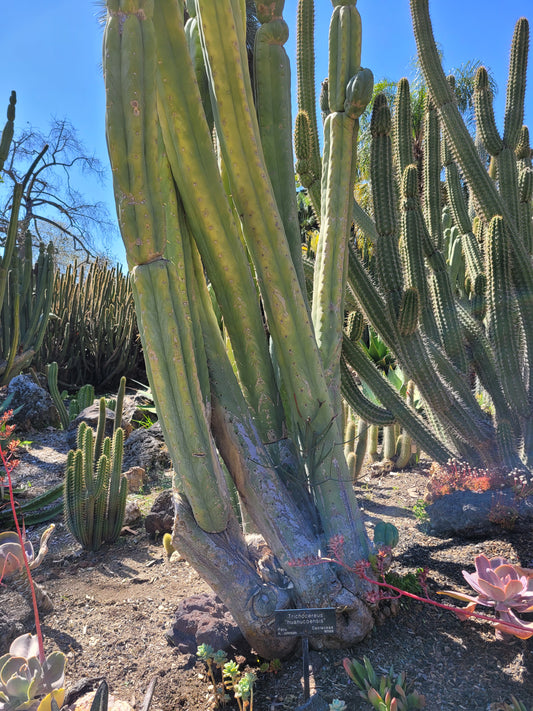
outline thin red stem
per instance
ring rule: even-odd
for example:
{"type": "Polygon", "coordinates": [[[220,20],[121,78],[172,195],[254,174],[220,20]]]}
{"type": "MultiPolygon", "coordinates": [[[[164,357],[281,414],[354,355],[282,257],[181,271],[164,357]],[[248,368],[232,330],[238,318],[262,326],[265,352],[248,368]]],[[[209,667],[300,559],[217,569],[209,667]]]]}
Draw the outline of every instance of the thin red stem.
{"type": "Polygon", "coordinates": [[[398,588],[391,584],[370,578],[361,570],[356,570],[339,559],[325,557],[320,558],[318,562],[325,562],[336,563],[349,570],[356,573],[361,579],[380,587],[389,589],[399,594],[399,596],[405,596],[420,602],[429,604],[444,610],[452,612],[460,616],[470,617],[495,624],[500,624],[506,628],[513,628],[517,630],[524,631],[523,627],[512,622],[498,620],[497,618],[472,611],[465,608],[458,608],[458,607],[437,602],[428,597],[424,598],[420,596],[398,588]]]}
{"type": "Polygon", "coordinates": [[[14,498],[12,482],[11,477],[11,473],[14,468],[15,464],[9,461],[10,457],[7,458],[0,444],[0,456],[7,475],[11,506],[16,529],[20,544],[24,563],[30,587],[38,642],[39,650],[39,657],[42,665],[45,661],[45,656],[44,647],[36,596],[31,572],[24,545],[24,539],[21,532],[18,520],[14,498]]]}

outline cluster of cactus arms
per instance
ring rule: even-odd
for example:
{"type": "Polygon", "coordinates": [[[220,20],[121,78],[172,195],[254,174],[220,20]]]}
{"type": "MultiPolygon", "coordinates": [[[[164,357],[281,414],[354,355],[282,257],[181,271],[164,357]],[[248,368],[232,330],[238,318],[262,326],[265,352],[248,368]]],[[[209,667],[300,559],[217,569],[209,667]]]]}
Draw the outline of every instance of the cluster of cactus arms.
{"type": "MultiPolygon", "coordinates": [[[[345,427],[345,454],[354,481],[359,478],[365,462],[370,462],[373,469],[380,474],[394,469],[398,470],[418,461],[419,451],[409,432],[402,428],[391,413],[381,412],[382,416],[369,422],[360,413],[365,411],[364,407],[359,406],[359,413],[355,411],[345,399],[343,408],[345,427]]],[[[368,328],[363,336],[364,319],[360,311],[352,311],[347,315],[345,332],[349,339],[362,348],[380,371],[403,398],[412,410],[415,406],[415,386],[413,381],[407,381],[397,366],[390,350],[372,329],[368,328]]],[[[364,381],[355,391],[353,381],[353,375],[344,362],[342,366],[346,382],[351,383],[351,389],[362,403],[365,396],[366,410],[369,403],[373,404],[374,419],[379,410],[379,403],[364,381]]]]}
{"type": "Polygon", "coordinates": [[[62,387],[72,388],[88,384],[105,388],[116,388],[122,376],[138,378],[145,372],[130,281],[118,267],[109,267],[106,263],[96,260],[87,268],[83,265],[69,265],[64,273],[56,272],[50,309],[52,314],[43,337],[41,348],[35,360],[36,367],[42,372],[50,362],[58,362],[58,379],[62,387]]]}
{"type": "Polygon", "coordinates": [[[107,99],[107,138],[114,179],[115,198],[131,276],[149,381],[175,470],[175,545],[223,599],[253,647],[268,657],[281,657],[293,648],[294,640],[275,636],[274,610],[296,605],[341,607],[336,642],[351,643],[368,634],[373,615],[355,592],[362,587],[355,575],[346,577],[328,565],[294,568],[288,562],[323,549],[334,535],[343,532],[352,561],[367,557],[370,547],[343,452],[340,410],[340,347],[357,119],[369,87],[360,85],[360,26],[354,2],[334,10],[337,27],[331,50],[336,62],[337,90],[328,125],[322,172],[330,178],[323,191],[324,248],[320,253],[312,304],[307,300],[294,187],[289,66],[283,46],[288,36],[282,1],[257,3],[258,28],[254,54],[255,92],[250,80],[246,49],[244,1],[186,3],[197,33],[183,26],[183,1],[109,1],[103,60],[107,99]],[[279,578],[265,582],[249,554],[243,532],[261,533],[278,562],[279,578]],[[192,38],[203,61],[209,84],[209,94],[201,94],[190,52],[192,38]],[[238,491],[239,508],[232,507],[231,489],[238,491]],[[216,141],[208,122],[212,112],[216,141]]]}
{"type": "MultiPolygon", "coordinates": [[[[49,315],[54,271],[53,262],[53,247],[51,242],[47,249],[41,244],[37,261],[34,266],[33,259],[31,234],[27,233],[23,246],[17,243],[19,232],[19,213],[22,193],[35,168],[45,151],[46,146],[33,162],[21,183],[16,183],[13,192],[10,218],[2,255],[0,259],[0,384],[5,384],[29,365],[41,345],[49,315]]],[[[9,152],[14,128],[16,94],[12,91],[7,112],[7,121],[0,140],[0,172],[2,169],[9,152]]]]}
{"type": "MultiPolygon", "coordinates": [[[[456,160],[460,160],[460,132],[446,127],[451,102],[427,80],[432,99],[428,118],[424,202],[419,204],[419,176],[410,151],[411,129],[404,105],[396,110],[394,126],[385,100],[378,95],[372,115],[372,218],[353,202],[358,120],[372,94],[372,72],[361,67],[361,20],[354,0],[334,0],[329,37],[329,76],[320,100],[324,122],[323,155],[319,154],[312,65],[313,0],[298,0],[298,109],[295,133],[297,168],[302,185],[307,186],[320,226],[315,262],[304,270],[294,191],[294,164],[291,147],[290,73],[284,46],[288,34],[281,0],[258,2],[252,87],[246,49],[246,4],[241,0],[187,0],[188,25],[184,26],[184,0],[108,0],[103,59],[106,94],[106,128],[117,209],[131,277],[148,378],[173,464],[176,513],[174,543],[226,603],[251,645],[264,656],[283,656],[295,642],[275,635],[273,610],[293,606],[334,606],[340,610],[334,644],[351,644],[369,632],[373,618],[359,596],[364,582],[331,566],[292,567],[289,561],[313,555],[338,533],[344,536],[349,565],[373,552],[353,493],[352,478],[343,451],[342,397],[369,424],[399,423],[432,458],[445,462],[452,454],[486,462],[521,463],[515,443],[530,441],[528,412],[515,409],[515,380],[502,373],[493,340],[502,351],[512,325],[527,343],[533,332],[527,325],[530,259],[507,221],[512,218],[503,203],[511,189],[498,193],[473,148],[464,160],[480,163],[473,176],[459,163],[468,184],[482,172],[487,180],[472,204],[484,205],[479,195],[490,190],[492,213],[481,212],[479,226],[487,243],[512,246],[520,257],[507,266],[517,283],[507,289],[522,309],[503,324],[498,313],[486,325],[480,321],[483,284],[502,284],[504,274],[486,271],[478,241],[461,229],[465,261],[476,309],[456,304],[441,246],[439,117],[456,160]],[[344,329],[344,312],[358,309],[393,352],[407,378],[415,382],[425,409],[418,413],[381,375],[360,345],[344,329]],[[271,550],[279,576],[266,582],[248,555],[244,532],[261,533],[271,550]],[[372,242],[376,256],[375,278],[371,277],[350,241],[354,218],[372,242]],[[480,408],[471,387],[474,372],[493,398],[496,422],[480,408]],[[369,400],[358,386],[363,380],[381,404],[369,400]]],[[[431,30],[419,27],[425,3],[412,3],[415,26],[425,53],[430,53],[431,30]]],[[[521,102],[519,82],[512,78],[508,114],[521,102]]],[[[532,217],[518,200],[514,213],[523,225],[532,217]]],[[[533,382],[523,358],[515,361],[525,384],[533,382]]],[[[501,312],[507,302],[487,299],[487,312],[501,312]]],[[[497,160],[499,176],[511,170],[509,157],[497,160]]],[[[516,165],[529,176],[525,146],[516,165]]],[[[438,74],[440,67],[430,60],[428,72],[438,74]]],[[[524,71],[516,59],[513,72],[524,71]]]]}
{"type": "MultiPolygon", "coordinates": [[[[355,208],[354,219],[373,244],[376,266],[374,280],[370,277],[355,249],[350,249],[348,284],[363,314],[393,352],[404,373],[415,382],[423,404],[423,417],[416,417],[363,357],[362,349],[345,334],[342,360],[372,389],[386,411],[393,414],[425,452],[439,462],[453,455],[474,465],[531,470],[533,464],[532,353],[531,309],[533,266],[531,255],[533,176],[528,131],[523,124],[529,23],[523,18],[518,21],[512,43],[503,137],[497,132],[487,74],[483,67],[477,71],[474,98],[478,137],[491,158],[490,168],[484,163],[458,111],[451,82],[444,76],[433,38],[427,0],[410,1],[415,33],[429,97],[425,117],[422,172],[413,161],[408,81],[401,80],[393,112],[382,94],[373,103],[371,165],[373,219],[355,208]],[[443,222],[441,172],[444,167],[448,211],[443,222]],[[477,388],[492,405],[493,415],[488,413],[474,396],[477,388]]],[[[361,416],[366,408],[347,373],[343,381],[343,394],[361,416]]]]}
{"type": "Polygon", "coordinates": [[[122,416],[122,408],[126,380],[122,377],[118,393],[112,437],[105,437],[106,409],[105,397],[100,399],[100,409],[96,435],[85,422],[79,424],[77,436],[77,449],[68,452],[64,484],[64,505],[65,519],[68,529],[85,549],[96,551],[105,543],[113,543],[120,535],[124,516],[127,492],[127,480],[122,471],[124,432],[120,424],[122,416]]]}

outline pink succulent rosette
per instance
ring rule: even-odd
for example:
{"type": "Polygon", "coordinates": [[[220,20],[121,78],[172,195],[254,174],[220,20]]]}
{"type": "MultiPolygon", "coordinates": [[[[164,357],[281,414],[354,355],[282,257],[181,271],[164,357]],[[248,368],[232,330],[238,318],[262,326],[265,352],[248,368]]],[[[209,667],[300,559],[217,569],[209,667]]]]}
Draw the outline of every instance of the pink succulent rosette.
{"type": "Polygon", "coordinates": [[[465,609],[465,617],[475,609],[476,605],[480,605],[493,608],[500,618],[495,623],[497,634],[501,637],[512,635],[523,639],[527,639],[533,636],[533,622],[527,623],[517,617],[516,613],[524,613],[533,612],[533,571],[507,562],[504,558],[496,557],[490,559],[483,555],[478,555],[475,560],[476,573],[470,573],[463,571],[464,578],[479,595],[473,596],[453,591],[448,591],[444,593],[459,600],[470,603],[465,609]]]}

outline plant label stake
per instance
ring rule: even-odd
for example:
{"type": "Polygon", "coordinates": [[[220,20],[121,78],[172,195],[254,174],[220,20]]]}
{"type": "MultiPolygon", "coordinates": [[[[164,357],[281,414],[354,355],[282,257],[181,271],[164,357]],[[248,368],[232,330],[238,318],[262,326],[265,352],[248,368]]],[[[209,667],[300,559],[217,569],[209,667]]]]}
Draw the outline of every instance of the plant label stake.
{"type": "Polygon", "coordinates": [[[304,701],[308,700],[310,695],[309,682],[309,644],[308,637],[320,634],[336,634],[336,621],[335,608],[306,608],[300,609],[275,610],[276,635],[281,636],[300,636],[302,640],[302,654],[304,689],[304,701]]]}

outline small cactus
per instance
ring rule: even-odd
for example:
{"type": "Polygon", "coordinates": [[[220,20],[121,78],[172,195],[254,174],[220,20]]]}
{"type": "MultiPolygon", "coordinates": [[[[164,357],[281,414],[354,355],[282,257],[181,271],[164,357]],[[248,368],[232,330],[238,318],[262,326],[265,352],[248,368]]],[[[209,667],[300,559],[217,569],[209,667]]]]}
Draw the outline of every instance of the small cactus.
{"type": "Polygon", "coordinates": [[[374,543],[377,545],[385,546],[393,548],[398,544],[399,536],[398,528],[392,524],[384,521],[380,521],[375,525],[374,532],[374,543]]]}
{"type": "Polygon", "coordinates": [[[100,411],[96,437],[86,423],[82,422],[78,429],[77,439],[78,449],[68,452],[64,489],[65,516],[67,527],[84,548],[95,551],[99,549],[103,543],[112,543],[117,539],[121,531],[125,508],[127,492],[127,479],[122,473],[123,444],[124,430],[116,425],[121,421],[123,396],[125,387],[125,378],[122,378],[117,401],[118,406],[115,415],[115,426],[113,437],[103,438],[105,422],[105,398],[100,399],[100,411]]]}

